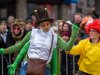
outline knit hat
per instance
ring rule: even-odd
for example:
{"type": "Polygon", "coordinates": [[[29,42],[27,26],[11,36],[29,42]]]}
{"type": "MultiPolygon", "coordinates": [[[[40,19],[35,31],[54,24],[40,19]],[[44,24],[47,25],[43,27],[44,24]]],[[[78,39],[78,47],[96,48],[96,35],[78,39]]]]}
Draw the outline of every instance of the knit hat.
{"type": "Polygon", "coordinates": [[[63,36],[69,36],[69,38],[71,34],[68,32],[62,32],[61,34],[61,38],[63,36]]]}

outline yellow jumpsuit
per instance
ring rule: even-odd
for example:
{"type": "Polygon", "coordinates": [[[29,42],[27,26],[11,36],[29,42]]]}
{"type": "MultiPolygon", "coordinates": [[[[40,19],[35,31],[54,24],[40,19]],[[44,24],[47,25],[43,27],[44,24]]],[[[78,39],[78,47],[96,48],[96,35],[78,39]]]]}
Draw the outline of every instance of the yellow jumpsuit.
{"type": "Polygon", "coordinates": [[[70,49],[70,54],[76,55],[80,55],[79,62],[78,60],[79,70],[93,75],[100,75],[100,42],[96,44],[91,43],[89,40],[89,38],[86,39],[82,40],[81,40],[78,45],[72,47],[71,51],[70,49]]]}

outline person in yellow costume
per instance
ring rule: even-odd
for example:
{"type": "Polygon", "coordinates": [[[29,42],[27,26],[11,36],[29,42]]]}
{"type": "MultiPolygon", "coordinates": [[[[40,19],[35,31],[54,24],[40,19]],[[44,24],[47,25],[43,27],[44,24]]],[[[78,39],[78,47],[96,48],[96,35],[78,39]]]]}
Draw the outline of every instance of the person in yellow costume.
{"type": "Polygon", "coordinates": [[[79,44],[78,44],[75,46],[73,46],[69,53],[75,55],[80,55],[79,61],[78,62],[79,70],[78,75],[100,75],[100,20],[99,19],[95,19],[94,21],[93,19],[93,23],[88,24],[85,29],[88,34],[89,34],[89,38],[87,38],[83,40],[80,41],[79,44]]]}

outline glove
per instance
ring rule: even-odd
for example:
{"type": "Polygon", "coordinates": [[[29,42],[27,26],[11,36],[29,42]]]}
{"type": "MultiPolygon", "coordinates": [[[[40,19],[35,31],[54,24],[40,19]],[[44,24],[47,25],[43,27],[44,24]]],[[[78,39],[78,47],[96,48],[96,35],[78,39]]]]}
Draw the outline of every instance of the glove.
{"type": "Polygon", "coordinates": [[[73,26],[72,24],[72,34],[75,35],[77,34],[79,30],[79,25],[78,27],[75,23],[73,26]]]}
{"type": "Polygon", "coordinates": [[[8,66],[9,70],[8,68],[8,74],[11,75],[15,75],[16,67],[17,69],[18,64],[24,56],[24,54],[25,56],[27,52],[30,44],[28,43],[30,42],[27,42],[22,49],[15,60],[14,63],[8,66]]]}
{"type": "Polygon", "coordinates": [[[18,63],[14,62],[14,63],[8,66],[9,67],[6,67],[10,69],[8,71],[9,75],[15,75],[15,73],[18,63]]]}
{"type": "Polygon", "coordinates": [[[0,55],[5,53],[5,52],[4,48],[0,48],[0,55]]]}

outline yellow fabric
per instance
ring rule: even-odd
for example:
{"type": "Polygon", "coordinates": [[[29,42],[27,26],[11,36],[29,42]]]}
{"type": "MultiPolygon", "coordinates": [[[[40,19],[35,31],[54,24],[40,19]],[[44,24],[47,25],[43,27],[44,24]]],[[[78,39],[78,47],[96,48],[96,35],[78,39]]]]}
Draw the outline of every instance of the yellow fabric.
{"type": "MultiPolygon", "coordinates": [[[[76,55],[80,55],[79,62],[78,60],[79,70],[80,70],[93,75],[100,75],[100,42],[97,44],[93,44],[88,40],[90,39],[84,39],[86,40],[81,40],[78,45],[77,45],[71,48],[73,49],[70,50],[70,54],[76,55]]],[[[68,53],[67,51],[66,53],[68,53]]]]}

